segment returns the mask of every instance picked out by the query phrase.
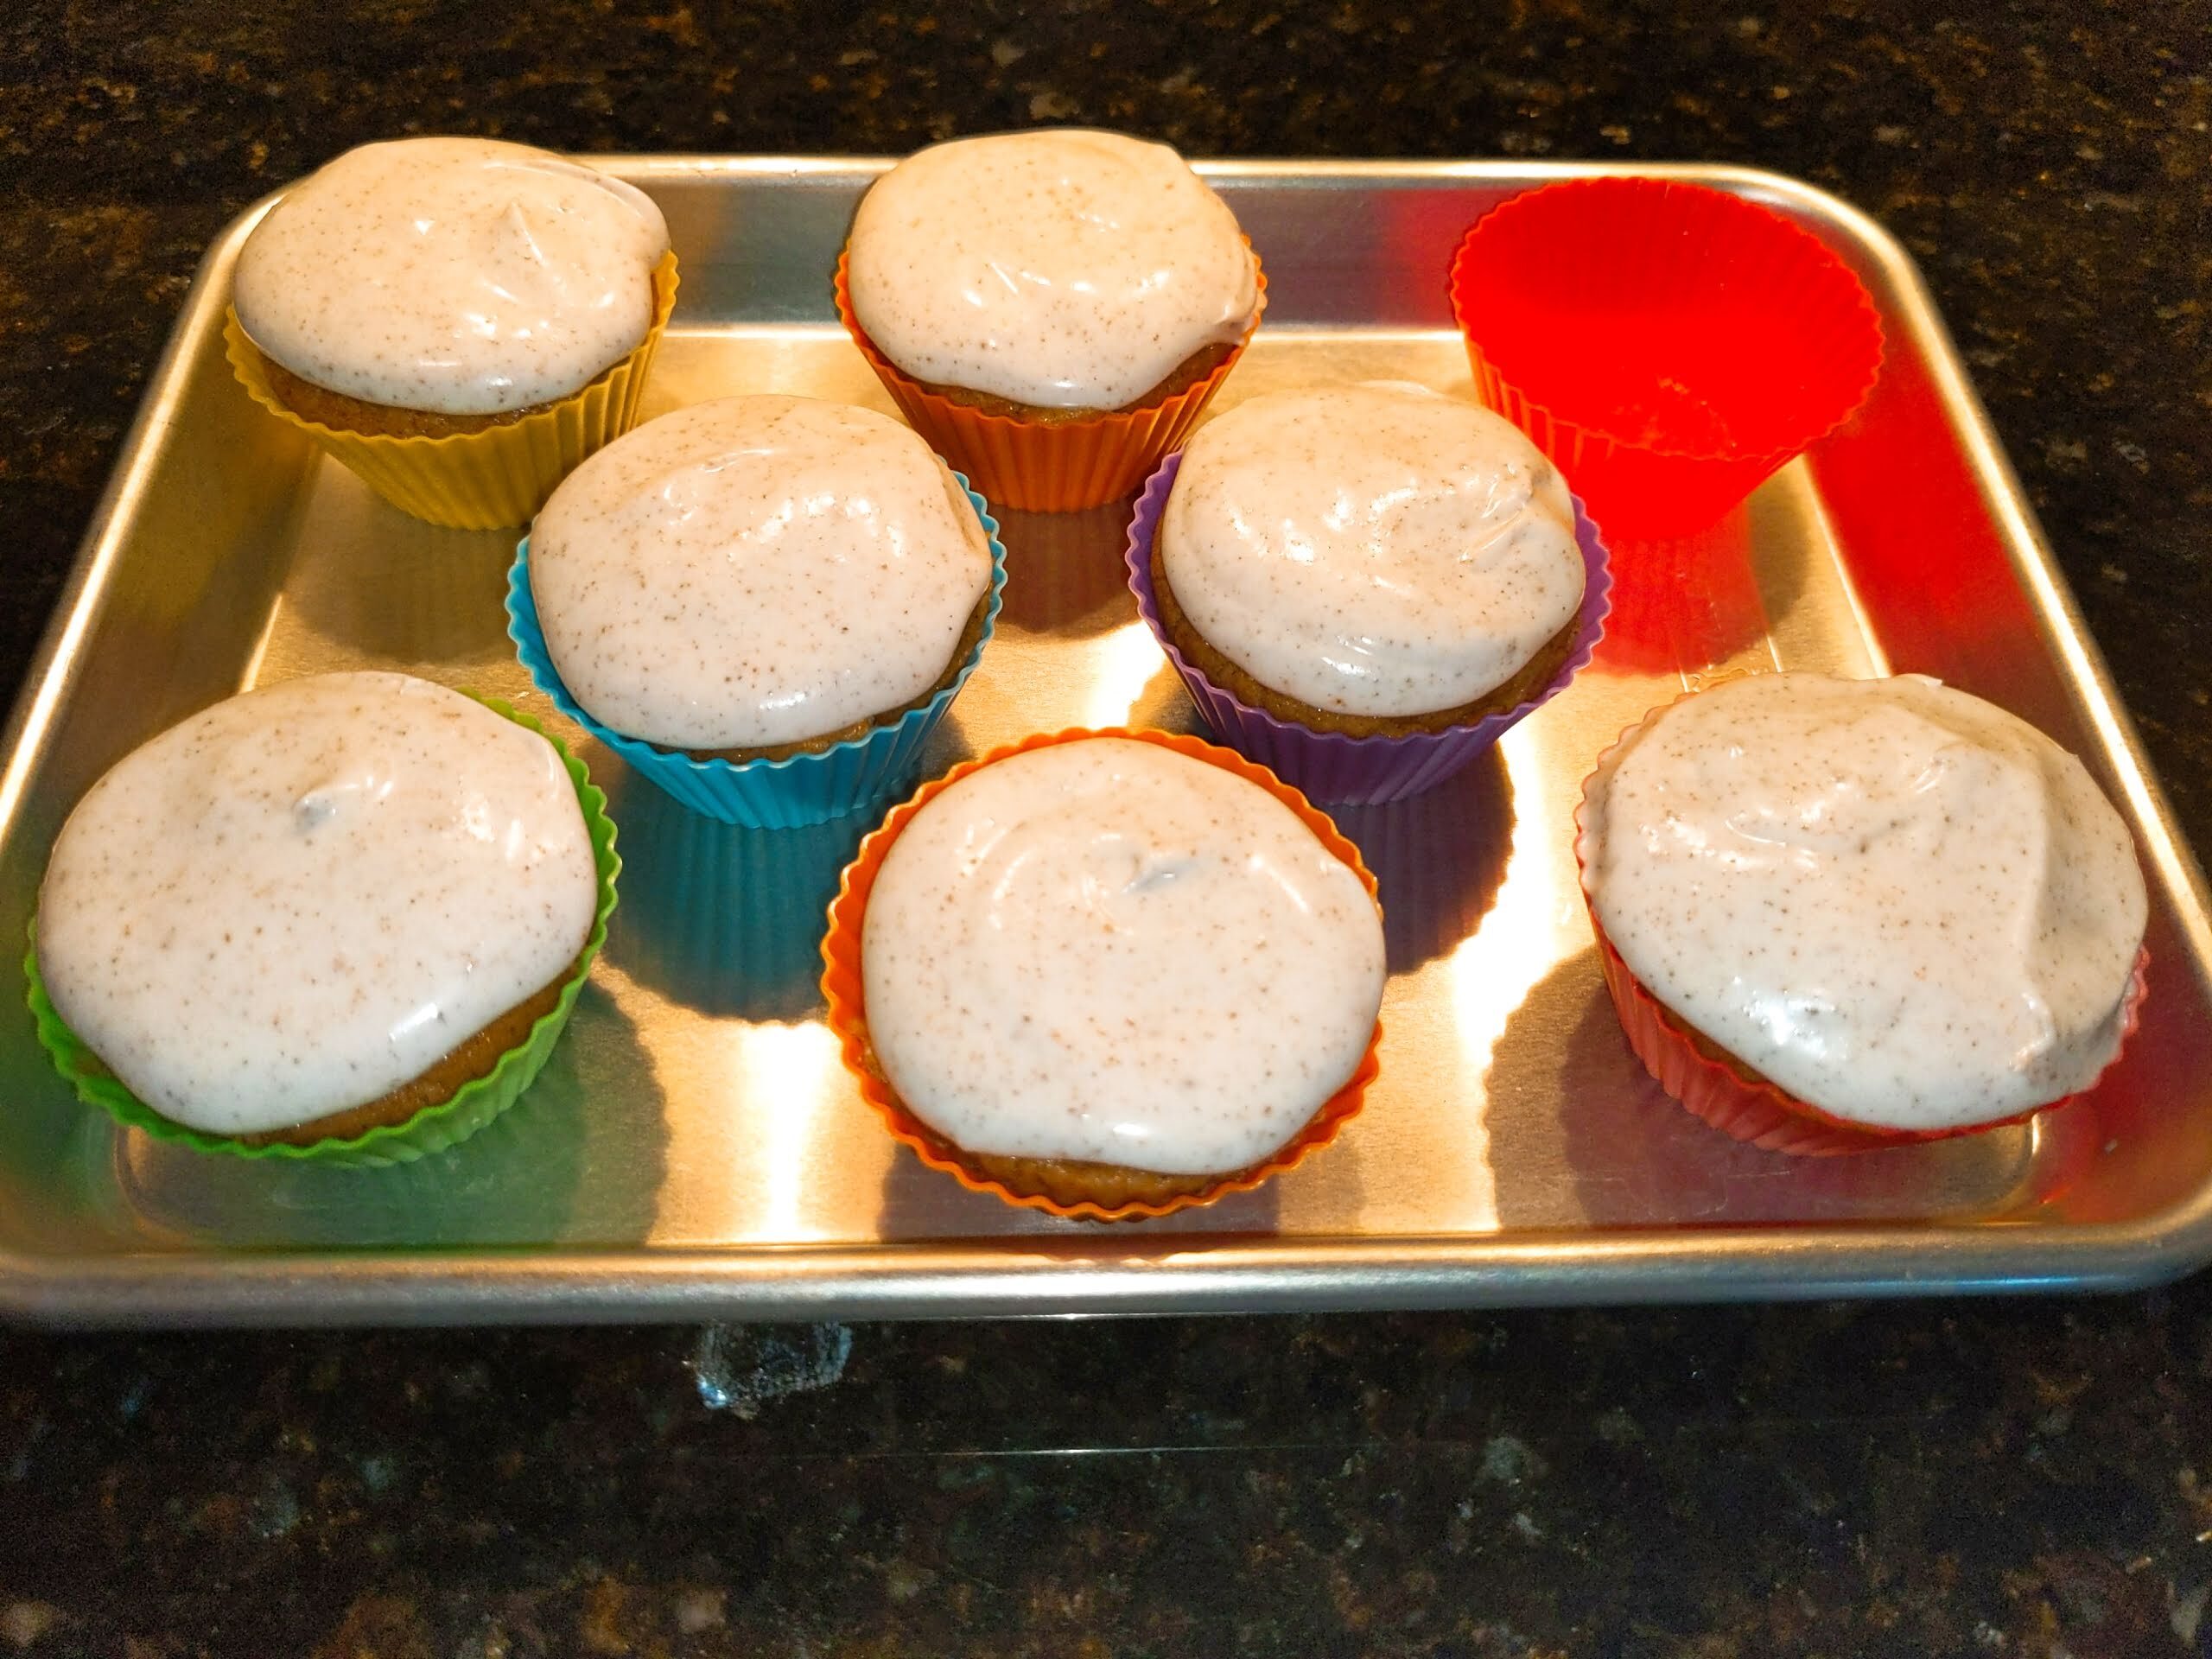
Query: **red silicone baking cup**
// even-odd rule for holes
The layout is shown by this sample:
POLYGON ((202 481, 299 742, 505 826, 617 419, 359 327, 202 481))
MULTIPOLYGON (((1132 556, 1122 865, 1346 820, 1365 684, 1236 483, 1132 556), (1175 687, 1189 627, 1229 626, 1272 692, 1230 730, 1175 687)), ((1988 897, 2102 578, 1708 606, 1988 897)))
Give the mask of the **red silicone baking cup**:
POLYGON ((1213 372, 1179 393, 1153 403, 1067 422, 1027 422, 980 410, 935 393, 893 365, 861 329, 849 301, 848 255, 841 251, 834 281, 837 313, 852 339, 915 431, 995 506, 1043 512, 1077 512, 1133 494, 1165 454, 1180 445, 1248 345, 1265 308, 1267 280, 1255 252, 1253 257, 1257 293, 1252 318, 1236 347, 1213 372))
POLYGON ((1181 734, 1114 728, 1034 734, 957 766, 899 806, 861 844, 829 909, 822 988, 843 1063, 857 1081, 862 1097, 893 1135, 932 1168, 950 1175, 971 1191, 988 1193, 1010 1205, 1071 1219, 1116 1221, 1157 1217, 1255 1188, 1327 1147, 1359 1110, 1379 1068, 1380 1021, 1353 1076, 1288 1142, 1261 1163, 1226 1175, 1198 1191, 1160 1202, 1135 1201, 1107 1207, 1088 1200, 1067 1205, 1043 1193, 1015 1190, 967 1160, 958 1147, 911 1113, 875 1066, 866 1021, 860 947, 868 899, 892 843, 924 806, 951 785, 986 766, 1032 750, 1101 738, 1122 738, 1156 745, 1222 768, 1263 789, 1293 811, 1332 855, 1350 867, 1378 904, 1377 883, 1352 843, 1298 791, 1233 752, 1181 734))
POLYGON ((1573 480, 1595 516, 1616 538, 1674 536, 1711 524, 1799 452, 1837 429, 1863 404, 1880 372, 1882 328, 1864 286, 1832 250, 1785 216, 1722 190, 1653 177, 1602 177, 1563 181, 1519 194, 1491 211, 1467 232, 1451 266, 1451 296, 1481 400, 1519 425, 1573 480))
POLYGON ((1629 727, 1586 779, 1574 817, 1575 853, 1579 880, 1598 944, 1605 982, 1632 1051, 1662 1087, 1695 1116, 1735 1139, 1771 1151, 1802 1156, 1831 1156, 1884 1150, 1986 1132, 2067 1108, 2088 1095, 2116 1061, 2136 1031, 2146 988, 2147 950, 2139 950, 2122 1006, 2120 1038, 2105 1067, 2083 1089, 2038 1107, 1990 1122, 1929 1131, 1879 1128, 1840 1119, 1700 1048, 1690 1031, 1635 977, 1602 927, 1589 888, 1582 840, 1590 786, 1628 737, 1646 722, 1629 727))

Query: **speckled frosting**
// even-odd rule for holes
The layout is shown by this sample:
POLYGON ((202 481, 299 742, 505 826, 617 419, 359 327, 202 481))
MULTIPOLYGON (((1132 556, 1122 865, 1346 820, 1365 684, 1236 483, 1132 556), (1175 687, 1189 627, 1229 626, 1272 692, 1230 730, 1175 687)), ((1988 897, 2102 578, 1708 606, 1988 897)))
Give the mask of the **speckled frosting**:
POLYGON ((2120 1038, 2121 1005, 2146 923, 2146 892, 2126 828, 2079 761, 2012 715, 1921 676, 1854 682, 1794 672, 1731 680, 1657 713, 1611 753, 1589 786, 1581 849, 1594 914, 1630 971, 1668 1009, 1790 1094, 1838 1117, 1875 1127, 1925 1132, 2001 1120, 2083 1088, 2112 1058, 2120 1038))
POLYGON ((1093 1161, 1175 1174, 1227 1173, 1256 1164, 1287 1142, 1353 1075, 1371 1039, 1384 978, 1380 912, 1358 879, 1280 800, 1231 772, 1147 742, 1099 737, 1025 752, 976 771, 930 801, 898 836, 878 873, 861 931, 862 974, 869 1038, 888 1081, 915 1115, 970 1154, 1093 1161))
POLYGON ((372 1102, 427 1071, 452 1049, 560 977, 583 949, 598 897, 593 854, 574 785, 550 742, 461 695, 404 675, 358 672, 297 679, 219 702, 127 755, 86 793, 57 839, 38 899, 40 971, 58 1014, 143 1103, 177 1122, 213 1134, 240 1135, 292 1127, 372 1102))
POLYGON ((588 459, 556 489, 532 526, 529 579, 548 650, 568 690, 595 718, 624 734, 690 751, 765 747, 810 739, 893 709, 919 696, 943 675, 992 577, 989 543, 972 505, 949 471, 909 428, 862 408, 765 394, 696 404, 648 423, 588 459))
POLYGON ((849 239, 850 304, 862 329, 888 359, 918 380, 993 395, 1031 407, 1119 409, 1137 401, 1202 348, 1241 339, 1257 307, 1256 269, 1230 208, 1172 149, 1109 132, 1055 129, 956 141, 918 151, 875 182, 860 205, 849 239))
POLYGON ((1323 711, 1363 716, 1413 716, 1471 703, 1510 678, 1575 617, 1586 582, 1570 498, 1558 472, 1518 430, 1491 411, 1409 385, 1368 384, 1276 392, 1249 399, 1209 422, 1188 444, 1158 530, 1160 562, 1177 602, 1205 639, 1260 683, 1323 711))
POLYGON ((236 264, 233 300, 241 327, 269 358, 315 385, 365 402, 453 416, 495 415, 554 401, 580 390, 641 344, 653 320, 652 271, 670 245, 660 210, 635 188, 539 149, 486 139, 430 137, 369 144, 346 153, 290 188, 249 236, 236 264))

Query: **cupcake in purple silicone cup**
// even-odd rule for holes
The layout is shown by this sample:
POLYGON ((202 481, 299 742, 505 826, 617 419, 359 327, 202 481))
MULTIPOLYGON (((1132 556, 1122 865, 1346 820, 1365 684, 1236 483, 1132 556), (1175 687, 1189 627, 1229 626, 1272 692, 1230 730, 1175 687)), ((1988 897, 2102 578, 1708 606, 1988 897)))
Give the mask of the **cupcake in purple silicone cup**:
POLYGON ((1505 420, 1478 406, 1405 383, 1366 383, 1265 394, 1217 416, 1154 474, 1137 501, 1125 559, 1140 609, 1213 733, 1316 798, 1337 804, 1377 804, 1415 795, 1454 775, 1586 665, 1601 636, 1611 583, 1599 533, 1550 461, 1505 420))

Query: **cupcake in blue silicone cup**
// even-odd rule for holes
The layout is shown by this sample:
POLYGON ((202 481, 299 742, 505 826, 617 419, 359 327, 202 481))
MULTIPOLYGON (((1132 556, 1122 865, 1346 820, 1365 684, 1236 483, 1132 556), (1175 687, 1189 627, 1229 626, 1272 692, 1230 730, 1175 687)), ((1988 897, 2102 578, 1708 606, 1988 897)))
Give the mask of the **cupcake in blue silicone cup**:
POLYGON ((1367 383, 1264 394, 1218 416, 1151 476, 1136 503, 1124 556, 1139 608, 1214 734, 1318 800, 1338 804, 1379 804, 1421 793, 1459 772, 1572 680, 1601 639, 1611 589, 1608 555, 1596 529, 1554 466, 1508 422, 1479 406, 1406 383, 1367 383))
POLYGON ((693 405, 648 423, 588 459, 555 491, 517 551, 508 588, 509 632, 536 686, 642 776, 693 811, 747 828, 789 830, 874 807, 912 785, 927 741, 981 658, 1001 604, 1006 559, 986 504, 907 427, 864 409, 807 398, 752 395, 693 405))

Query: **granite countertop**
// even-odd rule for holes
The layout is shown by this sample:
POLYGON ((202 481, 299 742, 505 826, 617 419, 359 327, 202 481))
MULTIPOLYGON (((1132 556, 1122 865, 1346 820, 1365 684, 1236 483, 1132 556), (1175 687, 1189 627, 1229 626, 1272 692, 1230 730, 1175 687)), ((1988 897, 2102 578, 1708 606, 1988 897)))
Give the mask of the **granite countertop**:
MULTIPOLYGON (((2082 1659, 2212 1652, 2212 1299, 2199 1281, 2144 1296, 2078 1301, 964 1325, 123 1338, 0 1333, 0 1655, 459 1656, 901 1653, 1617 1655, 2071 1655, 2082 1659)), ((958 131, 1071 118, 1158 135, 1194 154, 1575 156, 1743 161, 1806 176, 1872 211, 1919 257, 2191 838, 2212 847, 2212 32, 2196 0, 1802 6, 1260 1, 912 7, 767 3, 647 9, 548 0, 524 13, 436 0, 86 5, 22 0, 0 23, 0 679, 16 688, 203 245, 247 201, 354 143, 416 130, 479 130, 574 149, 894 151, 958 131)))

